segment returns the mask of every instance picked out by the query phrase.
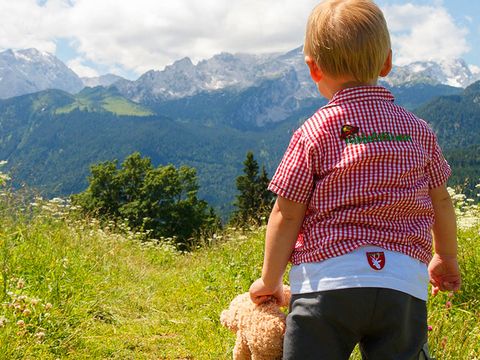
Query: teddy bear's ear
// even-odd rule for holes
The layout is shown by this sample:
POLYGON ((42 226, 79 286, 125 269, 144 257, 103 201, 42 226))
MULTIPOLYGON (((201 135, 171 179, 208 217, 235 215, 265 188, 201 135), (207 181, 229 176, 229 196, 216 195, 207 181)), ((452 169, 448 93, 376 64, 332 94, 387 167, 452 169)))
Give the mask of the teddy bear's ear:
POLYGON ((234 314, 233 314, 228 310, 223 310, 220 316, 220 321, 222 325, 231 330, 235 332, 236 331, 238 330, 237 327, 235 320, 234 314))

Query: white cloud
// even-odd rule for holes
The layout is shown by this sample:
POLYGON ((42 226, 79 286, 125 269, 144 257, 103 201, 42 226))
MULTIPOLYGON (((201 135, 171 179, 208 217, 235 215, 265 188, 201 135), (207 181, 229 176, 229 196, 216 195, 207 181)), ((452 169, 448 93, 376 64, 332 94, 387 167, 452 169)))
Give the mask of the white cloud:
POLYGON ((303 1, 303 5, 299 5, 298 0, 278 0, 273 7, 271 0, 244 0, 240 2, 230 2, 215 0, 200 1, 196 0, 138 0, 134 3, 115 0, 78 0, 71 12, 71 26, 76 30, 79 50, 91 60, 106 63, 115 59, 127 68, 142 72, 152 68, 158 69, 175 60, 187 56, 195 61, 223 51, 236 52, 266 52, 292 49, 302 43, 306 17, 316 1, 303 1))
POLYGON ((159 69, 179 58, 188 56, 195 61, 211 56, 222 51, 235 52, 268 52, 289 50, 302 44, 306 18, 317 0, 276 0, 245 0, 238 2, 229 2, 221 0, 143 0, 129 1, 107 0, 49 0, 41 6, 34 0, 2 1, 0 5, 0 20, 2 24, 0 35, 0 48, 12 48, 36 47, 42 50, 54 52, 56 48, 54 38, 73 38, 79 55, 86 59, 110 67, 120 66, 140 73, 153 68, 159 69))
POLYGON ((480 67, 475 65, 469 65, 469 68, 472 73, 472 74, 476 75, 480 75, 480 67))
POLYGON ((437 60, 444 60, 460 58, 470 50, 469 46, 466 39, 468 30, 457 25, 452 17, 443 6, 439 5, 433 6, 421 6, 409 3, 402 5, 387 6, 383 8, 392 36, 392 46, 394 50, 394 62, 399 65, 407 64, 414 61, 437 60))
POLYGON ((54 36, 53 30, 48 26, 45 28, 44 26, 46 22, 45 16, 45 9, 38 6, 35 0, 18 0, 14 1, 0 1, 0 48, 13 48, 18 49, 34 47, 42 51, 55 52, 56 46, 53 40, 54 36))
MULTIPOLYGON (((221 0, 121 0, 49 0, 39 5, 38 0, 0 0, 0 48, 24 48, 33 47, 54 53, 56 49, 55 39, 62 38, 72 39, 78 57, 70 62, 76 70, 85 73, 94 71, 84 64, 89 61, 110 69, 125 69, 140 74, 151 69, 160 69, 178 59, 187 56, 197 61, 223 51, 259 53, 290 50, 302 43, 306 20, 311 10, 320 0, 245 0, 232 2, 221 0)), ((435 60, 460 57, 469 51, 466 39, 467 30, 458 26, 439 1, 431 6, 407 4, 383 7, 391 30, 396 63, 400 64, 418 60, 435 60)))
POLYGON ((71 69, 78 75, 81 77, 95 77, 99 76, 98 72, 94 69, 84 64, 84 60, 81 58, 75 58, 75 59, 68 61, 66 65, 71 69))

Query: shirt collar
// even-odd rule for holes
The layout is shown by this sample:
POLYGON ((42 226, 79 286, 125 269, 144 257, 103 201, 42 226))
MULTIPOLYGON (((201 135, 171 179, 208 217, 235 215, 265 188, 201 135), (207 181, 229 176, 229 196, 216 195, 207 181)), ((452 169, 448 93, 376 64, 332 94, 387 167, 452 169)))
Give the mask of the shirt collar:
POLYGON ((382 86, 373 85, 375 86, 362 86, 349 88, 341 90, 334 94, 332 98, 326 106, 332 106, 339 105, 345 103, 359 101, 373 100, 388 101, 393 102, 394 98, 393 94, 387 89, 382 86))

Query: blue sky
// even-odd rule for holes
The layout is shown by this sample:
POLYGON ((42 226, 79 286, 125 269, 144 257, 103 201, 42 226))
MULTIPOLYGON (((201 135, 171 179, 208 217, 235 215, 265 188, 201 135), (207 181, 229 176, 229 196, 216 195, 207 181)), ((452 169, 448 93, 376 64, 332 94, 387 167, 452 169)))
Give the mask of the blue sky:
MULTIPOLYGON (((480 66, 480 1, 476 0, 446 0, 442 1, 422 0, 409 1, 418 6, 426 5, 427 6, 440 6, 445 8, 453 19, 455 24, 459 27, 467 29, 466 41, 471 49, 461 57, 469 64, 480 66)), ((385 6, 394 4, 399 5, 403 5, 410 2, 403 0, 391 0, 387 1, 383 0, 377 0, 376 3, 381 6, 385 6)))
MULTIPOLYGON (((220 0, 0 0, 0 50, 28 48, 32 47, 55 54, 81 76, 94 76, 106 73, 115 73, 133 80, 149 69, 160 70, 176 60, 188 56, 195 62, 223 51, 232 52, 262 53, 287 51, 300 45, 303 41, 305 22, 311 10, 318 2, 314 0, 241 0, 233 2, 220 0)), ((395 62, 400 65, 419 60, 446 60, 462 57, 469 64, 480 68, 480 1, 474 0, 376 0, 384 12, 391 31, 395 62)))

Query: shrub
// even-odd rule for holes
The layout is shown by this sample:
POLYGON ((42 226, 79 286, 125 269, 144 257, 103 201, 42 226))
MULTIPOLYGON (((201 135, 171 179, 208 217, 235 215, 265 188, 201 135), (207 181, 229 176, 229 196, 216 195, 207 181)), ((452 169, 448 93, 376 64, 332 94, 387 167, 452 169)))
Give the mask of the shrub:
POLYGON ((119 170, 116 160, 103 162, 92 166, 89 178, 89 186, 85 192, 72 196, 73 205, 79 205, 86 212, 91 213, 103 220, 109 220, 114 219, 126 223, 133 229, 149 233, 153 238, 174 237, 179 247, 183 249, 188 249, 196 245, 202 234, 215 231, 220 223, 212 208, 204 201, 197 198, 198 187, 195 169, 184 166, 177 169, 172 165, 153 167, 150 158, 142 158, 138 152, 126 158, 119 170))

